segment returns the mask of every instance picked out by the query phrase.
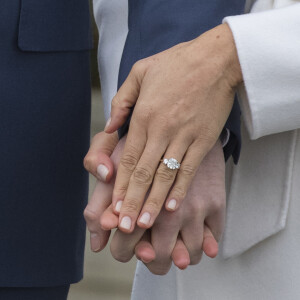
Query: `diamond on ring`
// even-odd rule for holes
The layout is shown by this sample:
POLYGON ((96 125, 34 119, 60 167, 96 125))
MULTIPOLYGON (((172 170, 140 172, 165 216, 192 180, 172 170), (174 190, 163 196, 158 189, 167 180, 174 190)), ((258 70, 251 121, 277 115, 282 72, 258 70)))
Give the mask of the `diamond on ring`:
POLYGON ((178 169, 180 168, 180 164, 177 160, 173 158, 167 159, 165 158, 163 161, 164 164, 170 169, 175 170, 173 169, 178 169))

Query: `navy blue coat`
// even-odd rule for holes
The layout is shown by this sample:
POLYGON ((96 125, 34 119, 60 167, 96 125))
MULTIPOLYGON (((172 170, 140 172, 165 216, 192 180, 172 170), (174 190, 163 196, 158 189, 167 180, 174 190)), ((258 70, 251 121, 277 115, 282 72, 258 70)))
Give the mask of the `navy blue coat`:
MULTIPOLYGON (((208 30, 222 23, 222 19, 226 16, 242 14, 245 6, 245 0, 145 0, 129 0, 129 16, 128 18, 129 30, 121 62, 119 74, 119 86, 122 84, 128 75, 133 65, 137 60, 150 56, 167 49, 179 43, 191 40, 208 30)), ((240 109, 236 99, 233 108, 225 127, 231 131, 231 138, 224 150, 225 160, 232 154, 235 162, 237 162, 239 155, 241 146, 240 125, 240 109)), ((120 130, 119 133, 122 136, 128 131, 129 120, 120 130)))
POLYGON ((87 201, 88 189, 88 176, 82 165, 82 160, 88 149, 89 143, 90 111, 90 91, 89 50, 91 46, 91 38, 88 0, 0 0, 0 7, 0 286, 12 287, 17 286, 54 286, 76 282, 82 278, 85 231, 85 224, 82 214, 87 201))

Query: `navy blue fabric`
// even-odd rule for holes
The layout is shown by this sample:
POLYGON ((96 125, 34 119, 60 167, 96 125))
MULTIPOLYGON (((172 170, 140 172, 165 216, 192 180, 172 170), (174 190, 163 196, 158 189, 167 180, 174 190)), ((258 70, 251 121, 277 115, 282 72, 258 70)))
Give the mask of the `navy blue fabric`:
MULTIPOLYGON (((128 75, 133 64, 138 60, 160 52, 173 46, 179 43, 191 40, 208 30, 220 24, 225 16, 242 14, 245 6, 245 0, 175 0, 129 0, 129 13, 128 22, 129 30, 122 57, 119 74, 119 88, 128 75)), ((229 143, 224 149, 224 154, 226 159, 233 153, 235 163, 237 162, 240 150, 241 141, 240 132, 240 108, 236 100, 226 126, 231 132, 231 139, 229 143)), ((119 133, 120 137, 127 133, 130 120, 130 117, 126 124, 120 129, 119 133)))
POLYGON ((66 300, 67 298, 70 286, 68 285, 63 285, 65 286, 52 287, 30 288, 0 288, 0 299, 7 300, 66 300))
POLYGON ((53 0, 49 1, 31 0, 0 0, 0 197, 0 287, 30 287, 63 285, 79 281, 82 277, 85 234, 85 222, 82 214, 87 201, 88 189, 88 175, 81 164, 89 146, 90 116, 90 86, 89 51, 78 51, 78 49, 87 49, 91 43, 79 29, 82 25, 82 30, 87 33, 90 21, 88 13, 88 0, 53 0), (43 37, 36 33, 32 36, 27 27, 29 23, 34 24, 43 33, 43 37), (23 5, 26 6, 26 25, 19 19, 24 17, 23 5), (24 47, 29 48, 24 51, 19 45, 20 38, 24 47), (66 14, 60 10, 66 8, 70 11, 66 14), (74 13, 77 18, 69 17, 74 13), (49 25, 53 17, 53 26, 49 25), (82 12, 78 11, 77 4, 82 12), (68 28, 63 27, 68 23, 68 28), (34 52, 42 50, 46 52, 34 52))
POLYGON ((21 0, 20 23, 18 37, 18 46, 25 51, 64 51, 85 50, 90 49, 92 45, 91 30, 91 24, 89 21, 89 7, 86 0, 45 0, 41 1, 33 0, 21 0))

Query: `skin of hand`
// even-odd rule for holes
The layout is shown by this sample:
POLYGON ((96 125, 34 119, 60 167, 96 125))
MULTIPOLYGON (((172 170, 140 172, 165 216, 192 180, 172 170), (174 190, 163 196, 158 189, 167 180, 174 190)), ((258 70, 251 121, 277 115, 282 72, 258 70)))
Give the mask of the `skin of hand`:
MULTIPOLYGON (((159 217, 160 224, 155 229, 156 233, 137 227, 132 234, 125 234, 119 230, 117 230, 112 240, 111 249, 113 256, 120 261, 126 262, 131 259, 134 254, 145 263, 150 270, 156 274, 165 274, 168 270, 170 266, 170 256, 176 266, 182 269, 186 268, 191 263, 195 263, 197 258, 190 260, 189 252, 182 239, 180 233, 178 236, 178 224, 173 228, 168 224, 170 217, 173 214, 165 210, 159 217), (160 251, 163 244, 168 244, 164 239, 165 234, 168 238, 173 234, 172 241, 176 240, 174 250, 165 259, 160 251), (155 244, 158 249, 156 258, 156 250, 150 242, 150 238, 156 240, 155 244), (163 265, 157 262, 161 260, 164 261, 163 265), (158 235, 163 229, 163 236, 158 235)), ((93 251, 97 252, 103 249, 107 244, 110 233, 110 229, 118 226, 118 218, 113 212, 111 204, 111 200, 114 183, 114 178, 108 183, 98 181, 91 199, 85 210, 84 214, 91 234, 91 247, 93 251), (101 217, 102 225, 100 222, 101 217)), ((203 243, 202 247, 205 253, 212 258, 216 256, 218 251, 218 246, 214 236, 218 239, 223 229, 223 222, 225 206, 225 197, 224 186, 222 190, 221 177, 221 170, 217 171, 219 167, 223 168, 224 162, 222 150, 215 147, 215 155, 212 151, 203 163, 212 163, 212 168, 215 162, 217 168, 215 173, 208 173, 213 183, 210 190, 209 185, 209 181, 205 180, 202 184, 205 188, 200 192, 190 189, 191 196, 199 195, 203 194, 203 199, 207 195, 213 200, 211 204, 216 204, 220 212, 215 215, 219 218, 214 220, 213 217, 206 219, 208 225, 204 224, 203 239, 203 243), (215 156, 217 154, 220 160, 220 164, 218 167, 218 161, 215 156), (212 232, 209 227, 211 225, 212 232), (217 180, 214 180, 214 175, 217 180)), ((84 161, 89 161, 88 166, 94 171, 97 167, 97 163, 101 162, 108 166, 107 161, 100 161, 105 156, 95 157, 95 153, 100 153, 102 149, 112 149, 109 144, 113 145, 114 140, 105 134, 98 134, 92 141, 90 150, 84 161)), ((118 144, 111 157, 111 165, 117 170, 119 162, 126 139, 122 139, 118 144)), ((171 218, 174 223, 178 222, 178 217, 171 218)), ((172 248, 172 245, 167 245, 168 250, 172 248)), ((201 254, 202 250, 199 250, 198 259, 201 254)), ((203 167, 202 171, 203 177, 205 171, 203 167)), ((109 171, 113 174, 113 169, 109 171)), ((200 170, 196 173, 200 175, 200 170)), ((188 226, 186 230, 190 230, 188 226)))
MULTIPOLYGON (((100 219, 105 210, 107 215, 106 220, 106 226, 110 228, 116 227, 118 223, 118 216, 113 213, 111 203, 115 177, 114 176, 114 169, 117 170, 119 164, 119 160, 124 147, 126 138, 124 138, 116 145, 116 140, 117 136, 109 135, 102 131, 93 138, 89 151, 84 159, 84 165, 89 172, 98 178, 97 169, 99 165, 107 166, 110 180, 107 180, 108 176, 104 178, 100 175, 100 180, 97 181, 95 189, 91 198, 84 212, 84 216, 90 233, 90 243, 92 251, 98 252, 105 248, 111 233, 111 229, 103 229, 100 223, 100 219), (111 211, 111 215, 107 214, 111 211)), ((145 241, 147 234, 144 234, 145 229, 136 229, 130 238, 124 241, 124 245, 129 248, 128 242, 134 242, 134 246, 136 245, 136 251, 140 258, 148 262, 152 261, 155 257, 155 253, 150 243, 145 241)), ((179 238, 173 250, 174 263, 184 269, 189 263, 189 258, 188 253, 183 243, 179 238)))
POLYGON ((111 158, 112 152, 115 158, 115 163, 120 154, 122 142, 119 142, 118 135, 117 133, 112 134, 108 134, 104 132, 100 132, 93 137, 89 150, 84 159, 83 163, 86 170, 98 179, 94 192, 84 212, 84 216, 90 233, 90 242, 92 251, 97 252, 101 251, 106 245, 110 235, 110 231, 103 230, 100 225, 100 218, 102 213, 111 203, 113 185, 108 183, 114 179, 114 166, 111 158), (97 195, 101 195, 100 199, 97 195))
POLYGON ((166 199, 166 210, 176 210, 186 196, 189 187, 202 160, 215 144, 231 111, 234 99, 235 88, 242 80, 242 76, 233 37, 228 25, 224 24, 214 28, 192 41, 180 44, 165 51, 137 62, 133 67, 128 77, 112 101, 112 107, 111 118, 106 125, 105 132, 111 133, 118 129, 125 121, 131 108, 135 105, 123 154, 120 163, 113 194, 113 208, 115 213, 119 213, 119 228, 123 231, 129 233, 133 231, 136 223, 142 228, 151 228, 166 199), (180 170, 171 170, 164 164, 160 162, 162 157, 169 159, 175 158, 181 163, 180 170), (144 203, 145 196, 151 185, 151 190, 147 199, 144 203))
POLYGON ((104 132, 100 132, 93 137, 89 150, 84 159, 83 163, 86 170, 93 175, 100 181, 105 182, 109 182, 113 176, 113 164, 110 157, 113 152, 119 141, 117 132, 112 134, 108 134, 104 132))
MULTIPOLYGON (((155 222, 152 228, 147 230, 143 228, 136 227, 132 233, 127 233, 117 230, 114 235, 110 246, 113 257, 119 261, 126 262, 130 260, 134 254, 141 259, 152 273, 162 275, 167 273, 173 260, 175 265, 181 269, 185 268, 190 264, 197 264, 201 260, 202 250, 210 257, 215 257, 218 252, 218 246, 217 242, 220 238, 223 231, 224 225, 226 201, 225 200, 225 163, 221 144, 219 140, 205 158, 197 171, 189 190, 183 203, 175 212, 170 212, 163 208, 155 222)), ((118 217, 114 212, 111 205, 104 213, 101 207, 99 228, 109 230, 118 226, 118 217)), ((96 202, 103 203, 103 196, 108 194, 101 185, 101 192, 97 187, 91 200, 96 202)), ((119 145, 116 148, 117 153, 111 157, 116 170, 121 153, 119 145)), ((105 186, 112 194, 113 186, 113 180, 105 186)), ((121 147, 124 147, 125 141, 121 140, 121 147)))

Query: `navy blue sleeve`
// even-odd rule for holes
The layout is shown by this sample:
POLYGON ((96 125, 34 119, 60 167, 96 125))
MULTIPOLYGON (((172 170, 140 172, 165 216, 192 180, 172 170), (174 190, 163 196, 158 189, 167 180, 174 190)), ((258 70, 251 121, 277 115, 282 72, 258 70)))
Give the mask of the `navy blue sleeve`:
POLYGON ((232 110, 226 123, 224 127, 230 130, 230 138, 228 142, 224 148, 223 148, 225 160, 226 161, 232 156, 235 164, 239 163, 238 162, 239 157, 241 149, 241 133, 240 126, 241 122, 240 119, 241 113, 237 97, 235 97, 235 98, 232 110))

